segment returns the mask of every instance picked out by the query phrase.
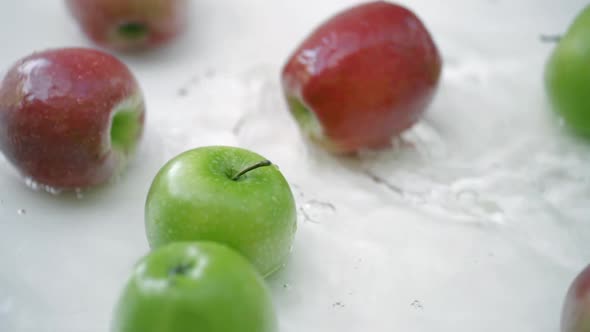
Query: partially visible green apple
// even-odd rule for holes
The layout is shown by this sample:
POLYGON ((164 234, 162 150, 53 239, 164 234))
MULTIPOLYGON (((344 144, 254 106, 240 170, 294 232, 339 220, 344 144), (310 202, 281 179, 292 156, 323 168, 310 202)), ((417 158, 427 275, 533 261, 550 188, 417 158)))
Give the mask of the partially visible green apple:
POLYGON ((205 240, 224 243, 246 256, 260 272, 263 276, 267 276, 284 265, 291 249, 296 227, 296 210, 293 195, 287 182, 278 169, 263 157, 251 151, 235 147, 217 146, 207 146, 187 151, 169 161, 157 174, 150 188, 145 209, 147 238, 153 249, 171 242, 205 240))
POLYGON ((566 124, 581 134, 590 135, 590 6, 586 6, 577 16, 554 50, 546 66, 545 77, 546 88, 555 111, 562 116, 566 124))
POLYGON ((277 331, 277 322, 269 291, 263 279, 249 262, 242 255, 223 245, 209 242, 172 243, 152 252, 138 263, 120 298, 114 313, 111 332, 273 332, 277 331))

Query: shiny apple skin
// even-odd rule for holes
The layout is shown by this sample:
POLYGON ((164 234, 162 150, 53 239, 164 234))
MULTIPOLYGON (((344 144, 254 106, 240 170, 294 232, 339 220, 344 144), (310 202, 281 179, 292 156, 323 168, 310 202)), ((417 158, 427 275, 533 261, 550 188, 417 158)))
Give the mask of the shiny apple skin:
POLYGON ((133 101, 131 111, 137 114, 136 140, 142 136, 145 109, 139 85, 127 66, 113 56, 100 51, 82 48, 64 48, 38 52, 21 59, 9 70, 0 86, 0 149, 8 160, 25 176, 45 185, 65 189, 90 187, 106 182, 119 170, 133 151, 115 148, 111 143, 110 131, 113 115, 119 105, 129 100, 133 101))
POLYGON ((378 1, 359 5, 334 16, 319 27, 296 49, 283 69, 282 76, 283 91, 292 111, 298 107, 303 107, 314 114, 322 132, 306 133, 315 141, 329 150, 339 153, 349 153, 364 149, 375 149, 389 146, 394 137, 417 122, 430 104, 438 85, 442 64, 438 49, 426 28, 416 15, 402 6, 386 2, 378 1))

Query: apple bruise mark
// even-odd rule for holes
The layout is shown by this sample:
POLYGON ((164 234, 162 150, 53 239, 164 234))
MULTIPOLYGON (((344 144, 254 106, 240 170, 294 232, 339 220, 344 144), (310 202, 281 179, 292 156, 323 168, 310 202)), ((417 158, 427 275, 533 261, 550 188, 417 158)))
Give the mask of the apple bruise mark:
POLYGON ((249 172, 258 168, 272 165, 272 163, 268 160, 264 160, 259 162, 244 169, 231 178, 234 181, 238 181, 240 177, 249 172))

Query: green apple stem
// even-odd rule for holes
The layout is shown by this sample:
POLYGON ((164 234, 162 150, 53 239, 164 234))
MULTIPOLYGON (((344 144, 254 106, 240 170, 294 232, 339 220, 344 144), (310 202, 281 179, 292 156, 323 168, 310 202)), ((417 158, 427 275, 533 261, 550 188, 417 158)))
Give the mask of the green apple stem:
POLYGON ((240 177, 249 172, 258 168, 272 165, 272 164, 269 160, 266 160, 259 162, 244 169, 238 173, 234 176, 232 178, 233 181, 237 181, 240 177))

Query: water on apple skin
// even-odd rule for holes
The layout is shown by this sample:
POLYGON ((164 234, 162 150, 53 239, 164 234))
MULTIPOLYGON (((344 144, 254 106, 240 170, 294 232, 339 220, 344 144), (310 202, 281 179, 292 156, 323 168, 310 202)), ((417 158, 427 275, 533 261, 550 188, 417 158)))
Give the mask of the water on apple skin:
POLYGON ((51 195, 60 195, 63 190, 56 188, 36 182, 35 180, 29 177, 20 175, 13 165, 10 164, 6 159, 4 155, 0 151, 0 171, 5 172, 10 175, 20 179, 25 186, 35 191, 43 191, 51 195))
POLYGON ((24 182, 26 186, 35 191, 44 191, 52 195, 58 195, 62 193, 61 189, 39 183, 29 177, 24 177, 24 182))

